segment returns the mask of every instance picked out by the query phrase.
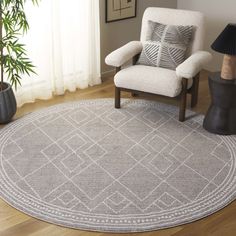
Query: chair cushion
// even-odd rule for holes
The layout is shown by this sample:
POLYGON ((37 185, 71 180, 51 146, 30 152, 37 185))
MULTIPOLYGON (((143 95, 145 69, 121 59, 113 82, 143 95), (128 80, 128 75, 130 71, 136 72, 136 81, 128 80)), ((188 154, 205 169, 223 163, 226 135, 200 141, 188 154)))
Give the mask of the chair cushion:
MULTIPOLYGON (((122 70, 116 74, 114 79, 116 87, 129 89, 134 90, 141 91, 149 93, 162 95, 170 97, 176 97, 181 93, 182 89, 182 82, 181 78, 177 77, 176 73, 175 71, 163 68, 146 66, 142 65, 135 65, 122 70)), ((191 88, 193 81, 192 79, 189 79, 188 87, 191 88)))
POLYGON ((203 14, 199 12, 186 10, 163 8, 162 8, 151 7, 146 9, 143 17, 141 35, 141 40, 139 41, 145 42, 147 37, 149 27, 148 25, 148 21, 158 22, 163 24, 170 25, 191 25, 195 26, 194 29, 194 37, 192 41, 191 45, 187 53, 187 57, 191 56, 195 52, 203 50, 204 46, 204 39, 206 22, 203 14))
POLYGON ((175 70, 177 66, 184 62, 186 58, 186 53, 192 39, 193 35, 193 26, 171 25, 166 25, 151 21, 148 21, 149 28, 146 40, 143 44, 143 49, 137 64, 153 66, 165 68, 175 70))

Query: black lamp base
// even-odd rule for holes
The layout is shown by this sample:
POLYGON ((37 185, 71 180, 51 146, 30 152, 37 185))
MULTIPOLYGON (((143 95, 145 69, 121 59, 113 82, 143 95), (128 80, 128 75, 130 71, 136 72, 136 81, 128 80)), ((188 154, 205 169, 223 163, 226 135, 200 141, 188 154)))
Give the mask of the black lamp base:
POLYGON ((209 85, 212 98, 212 102, 204 121, 203 127, 208 131, 215 134, 226 135, 236 135, 236 80, 224 80, 220 78, 220 73, 216 73, 209 76, 209 85))

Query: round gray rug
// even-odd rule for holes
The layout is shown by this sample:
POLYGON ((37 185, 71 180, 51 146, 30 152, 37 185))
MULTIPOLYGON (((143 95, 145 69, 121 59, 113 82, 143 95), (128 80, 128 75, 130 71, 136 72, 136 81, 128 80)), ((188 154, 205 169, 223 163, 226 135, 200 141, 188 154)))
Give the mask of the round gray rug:
POLYGON ((49 222, 68 227, 95 231, 118 232, 141 232, 176 226, 200 219, 220 210, 235 199, 236 179, 235 171, 236 137, 222 137, 210 134, 203 130, 202 125, 203 117, 190 112, 187 113, 191 118, 184 123, 178 123, 178 109, 174 107, 147 101, 123 100, 122 109, 116 111, 113 107, 113 100, 84 101, 55 106, 29 115, 7 126, 0 131, 0 197, 18 210, 37 218, 49 222))

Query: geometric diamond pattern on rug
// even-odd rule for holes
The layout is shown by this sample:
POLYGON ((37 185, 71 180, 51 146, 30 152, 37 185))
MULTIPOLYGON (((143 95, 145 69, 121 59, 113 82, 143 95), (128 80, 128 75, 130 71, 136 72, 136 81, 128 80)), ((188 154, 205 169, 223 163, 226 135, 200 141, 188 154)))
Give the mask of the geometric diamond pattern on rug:
POLYGON ((230 165, 225 165, 223 169, 222 167, 222 169, 216 176, 212 181, 216 186, 220 186, 224 181, 227 176, 227 172, 228 174, 230 170, 230 165))
POLYGON ((163 138, 162 138, 156 135, 153 139, 148 142, 148 145, 154 150, 159 153, 160 152, 169 145, 168 144, 163 138))
POLYGON ((69 203, 75 198, 73 194, 70 192, 68 191, 62 194, 62 195, 58 197, 64 204, 68 204, 69 203))
POLYGON ((5 169, 7 173, 11 173, 11 182, 12 180, 15 184, 15 182, 19 182, 19 181, 21 178, 22 177, 18 174, 16 169, 7 161, 6 160, 3 164, 4 168, 5 169))
POLYGON ((225 145, 218 145, 212 154, 216 156, 218 158, 226 163, 228 163, 231 159, 231 155, 229 151, 225 145))
POLYGON ((114 123, 116 124, 121 122, 127 117, 125 115, 120 112, 114 111, 113 113, 106 117, 109 119, 114 123))
POLYGON ((85 144, 86 144, 86 141, 81 138, 77 133, 76 135, 75 135, 65 142, 71 149, 71 150, 75 151, 81 147, 85 144))
POLYGON ((27 123, 20 127, 16 130, 15 131, 12 135, 10 140, 13 141, 14 141, 18 140, 22 138, 26 135, 32 132, 32 130, 36 129, 38 127, 32 122, 27 122, 27 123))
POLYGON ((179 145, 177 145, 177 146, 171 153, 173 156, 181 162, 182 162, 189 158, 192 154, 192 153, 183 147, 179 145))
POLYGON ((175 198, 174 198, 170 195, 168 193, 164 193, 160 198, 159 200, 167 206, 168 206, 172 205, 175 200, 175 198))
POLYGON ((128 154, 132 156, 132 157, 138 161, 139 161, 145 157, 149 154, 151 153, 149 152, 141 146, 139 145, 135 145, 135 146, 131 148, 128 152, 128 154))
POLYGON ((86 154, 93 160, 97 160, 102 157, 102 156, 106 154, 106 151, 100 146, 96 144, 94 145, 85 151, 86 154))
POLYGON ((162 114, 161 113, 156 111, 157 110, 152 110, 150 111, 142 117, 147 120, 148 121, 149 121, 154 124, 156 124, 162 120, 163 118, 162 114))
POLYGON ((79 124, 89 119, 89 115, 87 113, 89 112, 81 110, 77 110, 73 112, 70 116, 70 118, 76 122, 78 124, 79 124))
POLYGON ((113 100, 101 100, 103 101, 81 102, 56 106, 19 120, 0 132, 0 196, 17 208, 37 218, 69 227, 117 232, 117 231, 128 232, 158 229, 167 226, 173 226, 201 218, 220 209, 234 199, 226 188, 230 186, 230 192, 235 195, 235 162, 236 150, 232 145, 236 143, 234 136, 224 137, 208 134, 202 127, 203 117, 190 112, 191 116, 185 123, 178 122, 178 108, 155 102, 138 100, 123 100, 121 109, 117 110, 113 108, 113 100))
POLYGON ((89 111, 98 116, 103 116, 104 114, 105 113, 110 110, 111 110, 111 107, 107 104, 97 104, 97 106, 95 107, 92 108, 94 109, 89 109, 89 111))
POLYGON ((119 127, 126 123, 131 119, 134 117, 129 113, 126 111, 122 111, 118 109, 108 109, 102 116, 104 121, 111 125, 112 126, 119 127))
POLYGON ((130 204, 130 201, 128 200, 118 192, 116 192, 113 194, 104 201, 105 204, 111 209, 112 209, 113 212, 117 214, 118 213, 120 212, 130 204))
POLYGON ((172 119, 159 128, 159 131, 175 141, 176 142, 178 143, 179 142, 189 135, 192 130, 192 129, 186 126, 181 124, 179 121, 172 119))
POLYGON ((182 141, 181 142, 180 144, 187 149, 191 150, 192 153, 197 154, 197 155, 202 157, 206 155, 207 155, 213 151, 217 144, 217 143, 214 142, 214 140, 210 139, 199 133, 195 131, 194 131, 190 134, 189 134, 187 138, 182 141), (205 148, 202 148, 203 147, 205 148))
POLYGON ((72 180, 74 184, 84 191, 85 194, 91 199, 93 199, 98 195, 108 186, 113 182, 113 179, 101 168, 97 165, 93 164, 79 174, 75 176, 72 180), (89 188, 87 187, 90 186, 89 188))
POLYGON ((104 138, 97 143, 105 150, 109 153, 119 152, 119 153, 123 152, 126 153, 129 149, 131 147, 136 144, 127 137, 120 131, 115 130, 104 137, 102 137, 104 138))
POLYGON ((59 155, 63 153, 64 153, 64 151, 60 146, 55 143, 51 145, 50 146, 43 150, 42 149, 42 153, 44 153, 49 160, 53 159, 59 155))
POLYGON ((13 157, 14 156, 15 156, 21 152, 22 152, 22 149, 14 142, 10 142, 12 143, 7 144, 3 150, 2 154, 3 152, 3 155, 7 158, 5 159, 9 159, 13 157))
POLYGON ((37 170, 41 167, 45 165, 45 163, 48 163, 48 160, 43 154, 39 153, 36 150, 36 154, 34 151, 30 152, 27 150, 26 150, 22 152, 21 153, 14 156, 9 160, 9 162, 14 168, 21 177, 23 178, 30 174, 31 173, 37 170), (26 157, 30 155, 32 157, 29 159, 26 157))
POLYGON ((159 154, 151 161, 151 165, 152 163, 155 167, 156 168, 162 173, 164 173, 170 168, 173 163, 167 159, 166 159, 164 155, 160 154, 159 154))
POLYGON ((120 204, 125 198, 119 193, 118 192, 114 192, 116 193, 112 194, 111 198, 110 196, 109 199, 111 201, 116 205, 120 204))
POLYGON ((97 163, 101 167, 108 173, 115 178, 119 178, 126 173, 129 169, 133 167, 136 162, 128 155, 123 152, 108 152, 105 156, 98 160, 97 163), (116 156, 116 158, 112 158, 115 156, 116 156))
POLYGON ((178 191, 183 193, 188 199, 193 200, 195 199, 206 186, 209 182, 199 174, 194 171, 190 168, 184 165, 183 165, 172 174, 166 181, 170 185, 175 187, 178 191))
POLYGON ((36 154, 49 145, 51 145, 53 142, 49 136, 42 131, 37 129, 36 129, 31 132, 28 133, 15 141, 16 143, 23 151, 21 154, 25 152, 27 152, 27 154, 33 153, 36 154), (33 144, 34 142, 34 144, 33 148, 29 149, 29 144, 33 144), (37 145, 35 145, 35 142, 37 142, 37 145))
POLYGON ((111 126, 109 125, 103 120, 99 118, 95 117, 92 118, 94 119, 80 127, 80 130, 85 134, 92 140, 96 142, 101 139, 103 138, 113 130, 111 126))
POLYGON ((144 123, 139 120, 135 118, 131 120, 126 123, 121 127, 118 129, 122 132, 127 136, 133 140, 135 140, 137 142, 141 141, 144 137, 152 131, 152 129, 144 123))
POLYGON ((79 157, 80 156, 74 153, 73 153, 67 157, 66 158, 62 160, 63 165, 71 172, 73 172, 76 168, 84 163, 84 161, 79 157))
POLYGON ((107 206, 115 213, 116 213, 116 214, 120 212, 130 204, 130 201, 126 200, 123 201, 118 204, 114 204, 114 202, 113 202, 109 199, 108 199, 104 201, 107 206))
POLYGON ((120 179, 120 182, 124 185, 136 196, 140 199, 142 200, 146 198, 161 182, 161 180, 156 176, 149 172, 147 169, 140 165, 137 165, 127 173, 120 179))
POLYGON ((66 120, 62 118, 59 118, 54 121, 46 124, 40 129, 52 139, 56 141, 57 140, 62 138, 72 131, 73 130, 73 126, 66 120))
POLYGON ((202 176, 209 180, 210 181, 214 178, 219 171, 224 167, 225 163, 212 155, 206 155, 204 159, 203 158, 199 158, 198 155, 195 154, 184 163, 189 167, 194 170, 202 176))
POLYGON ((67 181, 66 177, 52 164, 51 163, 44 166, 35 172, 33 172, 26 177, 26 181, 35 192, 42 198, 43 198, 47 195, 52 191, 67 181))

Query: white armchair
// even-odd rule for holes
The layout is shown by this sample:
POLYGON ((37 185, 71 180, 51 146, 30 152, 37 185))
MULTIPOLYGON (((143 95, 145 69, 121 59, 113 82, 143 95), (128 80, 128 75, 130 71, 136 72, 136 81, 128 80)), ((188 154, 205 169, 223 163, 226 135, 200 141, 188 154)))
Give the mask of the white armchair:
POLYGON ((210 61, 212 57, 210 53, 202 51, 204 41, 205 23, 204 17, 202 13, 198 12, 172 9, 158 8, 148 8, 144 13, 142 25, 141 40, 131 42, 113 52, 107 56, 105 61, 108 65, 116 67, 116 74, 114 79, 116 88, 115 91, 115 107, 120 109, 120 99, 121 91, 128 91, 134 94, 144 93, 155 94, 171 97, 181 96, 179 119, 181 122, 185 121, 185 117, 187 94, 190 93, 192 97, 191 107, 196 107, 198 99, 199 77, 200 72, 206 64, 210 61), (189 51, 187 60, 178 66, 175 71, 163 68, 140 65, 135 65, 137 59, 143 48, 143 43, 146 39, 148 28, 148 20, 164 24, 179 25, 194 25, 195 27, 194 38, 189 51), (121 70, 122 65, 132 59, 133 59, 133 65, 125 69, 121 70))

